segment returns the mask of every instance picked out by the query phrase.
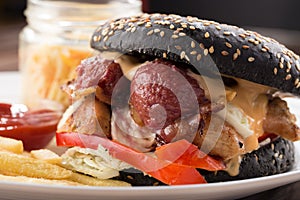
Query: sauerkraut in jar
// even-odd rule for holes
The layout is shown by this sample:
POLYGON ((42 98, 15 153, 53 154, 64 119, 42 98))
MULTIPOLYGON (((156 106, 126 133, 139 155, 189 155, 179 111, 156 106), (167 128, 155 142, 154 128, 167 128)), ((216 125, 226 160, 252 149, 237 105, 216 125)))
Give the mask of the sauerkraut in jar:
POLYGON ((61 86, 71 79, 75 76, 74 70, 80 63, 84 59, 92 55, 93 51, 89 46, 90 37, 95 29, 106 20, 112 18, 133 15, 137 14, 141 12, 141 2, 138 0, 88 0, 84 1, 72 0, 28 0, 25 14, 27 18, 27 25, 21 32, 19 38, 19 68, 22 78, 22 101, 30 108, 53 107, 57 109, 65 109, 71 102, 66 94, 61 90, 61 86))

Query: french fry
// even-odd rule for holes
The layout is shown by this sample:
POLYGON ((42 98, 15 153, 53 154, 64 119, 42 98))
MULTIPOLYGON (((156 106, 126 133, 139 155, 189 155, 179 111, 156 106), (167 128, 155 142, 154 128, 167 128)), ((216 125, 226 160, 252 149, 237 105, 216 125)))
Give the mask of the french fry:
POLYGON ((2 137, 0 135, 0 149, 1 149, 12 152, 18 154, 19 154, 23 153, 24 149, 23 146, 23 142, 20 140, 18 140, 10 138, 2 137))
POLYGON ((84 185, 76 182, 65 180, 52 180, 39 178, 35 178, 23 176, 18 176, 4 175, 0 174, 0 180, 3 181, 21 182, 42 184, 53 185, 60 185, 77 186, 81 186, 84 185))
POLYGON ((122 181, 106 179, 106 180, 96 178, 85 175, 79 173, 75 173, 75 171, 67 180, 80 183, 81 184, 93 186, 131 186, 130 184, 122 181))
POLYGON ((30 153, 32 157, 38 159, 38 160, 42 160, 52 164, 60 165, 62 160, 62 158, 58 155, 52 151, 47 149, 41 149, 37 150, 32 150, 30 153))
POLYGON ((72 174, 73 172, 56 165, 51 164, 43 161, 28 157, 7 152, 1 152, 0 150, 0 171, 2 171, 13 174, 25 176, 37 178, 54 179, 65 179, 69 178, 72 174))

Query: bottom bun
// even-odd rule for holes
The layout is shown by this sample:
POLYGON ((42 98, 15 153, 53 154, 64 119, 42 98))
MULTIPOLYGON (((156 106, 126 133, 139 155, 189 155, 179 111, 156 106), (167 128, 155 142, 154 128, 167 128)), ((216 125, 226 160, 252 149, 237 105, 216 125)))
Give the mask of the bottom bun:
POLYGON ((295 151, 294 144, 290 141, 279 137, 275 140, 268 144, 261 147, 257 150, 250 153, 244 155, 242 158, 239 170, 239 174, 236 176, 230 176, 227 172, 223 171, 214 172, 210 172, 202 170, 199 170, 208 182, 216 182, 227 181, 248 179, 251 178, 267 176, 286 172, 292 169, 295 162, 295 151))
MULTIPOLYGON (((205 178, 208 183, 218 182, 247 179, 252 178, 272 175, 282 173, 291 170, 295 162, 295 152, 294 146, 292 142, 279 137, 275 140, 268 144, 261 147, 257 150, 247 154, 243 155, 240 166, 239 171, 239 175, 235 176, 231 176, 225 171, 211 172, 203 170, 198 170, 205 178)), ((149 186, 164 185, 163 183, 149 176, 138 170, 134 169, 129 169, 121 172, 120 171, 120 175, 115 179, 126 181, 134 186, 149 186)))

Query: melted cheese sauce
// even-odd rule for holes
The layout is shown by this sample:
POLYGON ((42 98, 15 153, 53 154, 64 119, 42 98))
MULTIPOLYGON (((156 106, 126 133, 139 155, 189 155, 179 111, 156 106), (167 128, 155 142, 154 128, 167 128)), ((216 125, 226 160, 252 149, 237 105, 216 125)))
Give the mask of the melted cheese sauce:
POLYGON ((254 83, 244 80, 240 79, 236 79, 238 83, 238 85, 232 88, 236 91, 236 96, 232 99, 231 103, 235 106, 241 109, 241 110, 247 118, 250 126, 250 128, 253 132, 253 134, 249 136, 245 137, 245 146, 247 153, 259 147, 257 138, 264 134, 263 126, 263 122, 265 118, 267 112, 268 98, 266 94, 270 91, 270 87, 265 86, 254 83))
POLYGON ((242 109, 244 113, 248 116, 250 123, 251 128, 257 136, 259 136, 263 134, 262 122, 266 116, 268 100, 266 93, 268 93, 269 89, 269 87, 262 86, 251 82, 239 79, 238 81, 238 85, 233 89, 235 89, 237 93, 235 98, 230 102, 242 109))
POLYGON ((113 60, 120 65, 120 66, 125 77, 131 81, 136 71, 140 66, 143 63, 138 62, 134 57, 126 55, 116 52, 102 52, 101 55, 104 58, 113 60))

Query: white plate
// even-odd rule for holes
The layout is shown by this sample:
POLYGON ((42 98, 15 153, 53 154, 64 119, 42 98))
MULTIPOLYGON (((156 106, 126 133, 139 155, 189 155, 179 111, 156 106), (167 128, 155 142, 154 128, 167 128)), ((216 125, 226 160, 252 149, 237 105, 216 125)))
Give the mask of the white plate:
MULTIPOLYGON (((245 180, 220 183, 215 183, 199 185, 171 186, 147 187, 134 187, 130 188, 114 187, 92 187, 88 186, 84 187, 74 186, 66 186, 44 185, 29 183, 21 183, 0 181, 0 199, 49 199, 47 198, 56 199, 56 198, 73 200, 80 199, 137 199, 190 199, 230 199, 243 197, 280 186, 300 180, 300 142, 296 142, 297 162, 296 166, 292 171, 282 174, 259 178, 245 180)), ((18 102, 20 91, 19 74, 16 72, 7 72, 3 73, 0 73, 0 101, 13 102, 18 102)), ((294 109, 298 109, 296 103, 291 106, 294 109)))

